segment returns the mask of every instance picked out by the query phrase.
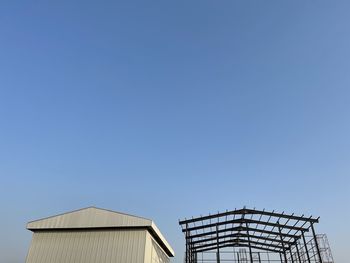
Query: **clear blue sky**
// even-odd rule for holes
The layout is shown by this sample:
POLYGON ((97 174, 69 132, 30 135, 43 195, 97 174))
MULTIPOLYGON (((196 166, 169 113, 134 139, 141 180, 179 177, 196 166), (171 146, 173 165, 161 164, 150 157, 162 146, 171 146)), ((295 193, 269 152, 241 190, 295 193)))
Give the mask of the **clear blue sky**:
POLYGON ((25 229, 26 221, 91 205, 153 218, 177 252, 176 263, 182 262, 184 239, 177 223, 177 219, 244 206, 282 210, 322 217, 317 230, 328 234, 337 263, 347 263, 350 210, 350 1, 256 0, 105 1, 10 1, 0 3, 0 202, 1 212, 0 263, 23 263, 32 234, 25 229))

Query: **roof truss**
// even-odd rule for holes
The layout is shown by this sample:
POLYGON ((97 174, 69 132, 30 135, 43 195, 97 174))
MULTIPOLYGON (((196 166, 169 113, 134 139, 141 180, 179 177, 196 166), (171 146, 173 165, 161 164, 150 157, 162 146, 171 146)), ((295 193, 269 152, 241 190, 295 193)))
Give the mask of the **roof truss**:
POLYGON ((190 253, 194 253, 218 249, 226 247, 247 247, 279 253, 289 250, 301 237, 306 231, 307 233, 314 223, 318 223, 319 218, 300 216, 292 214, 278 213, 274 211, 270 212, 263 210, 259 210, 243 208, 243 209, 236 210, 188 219, 178 221, 186 238, 186 248, 190 253))

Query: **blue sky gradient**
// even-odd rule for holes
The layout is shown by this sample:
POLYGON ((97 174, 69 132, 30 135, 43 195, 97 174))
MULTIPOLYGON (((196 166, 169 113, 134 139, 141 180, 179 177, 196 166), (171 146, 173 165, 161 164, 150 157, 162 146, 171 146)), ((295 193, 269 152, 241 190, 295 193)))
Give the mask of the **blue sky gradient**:
POLYGON ((317 231, 328 233, 336 263, 347 263, 347 256, 350 214, 349 208, 350 194, 350 2, 346 0, 290 1, 273 0, 109 1, 1 1, 0 8, 0 199, 2 233, 0 239, 0 262, 19 263, 24 261, 32 234, 24 228, 27 221, 91 205, 153 218, 177 252, 175 263, 183 262, 184 241, 177 219, 246 206, 318 216, 322 216, 317 231))

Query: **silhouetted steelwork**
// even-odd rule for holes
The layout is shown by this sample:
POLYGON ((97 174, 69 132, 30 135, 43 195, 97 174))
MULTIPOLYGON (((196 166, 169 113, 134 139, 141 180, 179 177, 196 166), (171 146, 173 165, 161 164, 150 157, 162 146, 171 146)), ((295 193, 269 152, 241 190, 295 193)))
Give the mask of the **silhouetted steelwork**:
MULTIPOLYGON (((221 263, 225 262, 250 263, 258 262, 307 263, 333 263, 333 259, 325 261, 319 238, 315 231, 314 224, 319 223, 319 218, 300 216, 292 214, 278 213, 274 211, 270 212, 263 210, 249 209, 245 208, 241 209, 199 217, 178 221, 186 238, 186 242, 185 263, 210 262, 214 262, 221 263), (221 254, 229 249, 242 248, 238 253, 236 250, 229 252, 232 254, 229 259, 223 259, 221 254), (209 253, 209 251, 215 251, 215 258, 204 262, 203 253, 209 253), (273 252, 276 255, 273 260, 271 255, 273 252), (262 259, 262 255, 267 255, 267 259, 262 259), (306 236, 305 233, 310 233, 312 237, 306 236), (197 256, 202 254, 202 260, 197 256), (248 253, 244 248, 248 248, 248 253)), ((329 245, 327 251, 331 256, 329 245)))

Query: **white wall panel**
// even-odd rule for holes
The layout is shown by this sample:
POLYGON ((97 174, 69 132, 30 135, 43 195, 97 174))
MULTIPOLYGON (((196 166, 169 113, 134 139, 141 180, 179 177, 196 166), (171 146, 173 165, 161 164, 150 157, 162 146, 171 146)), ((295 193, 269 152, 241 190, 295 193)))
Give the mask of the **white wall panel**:
POLYGON ((145 259, 144 263, 169 263, 170 261, 170 259, 165 252, 158 244, 151 235, 151 234, 147 232, 146 238, 145 251, 145 259))
POLYGON ((87 230, 65 231, 59 231, 34 232, 32 243, 25 263, 114 263, 145 263, 145 246, 147 230, 87 230))

